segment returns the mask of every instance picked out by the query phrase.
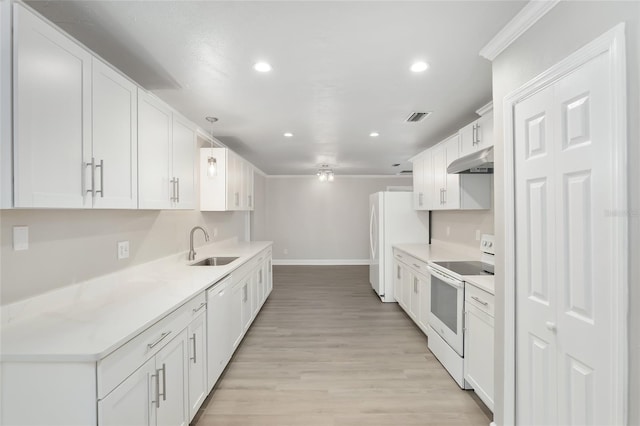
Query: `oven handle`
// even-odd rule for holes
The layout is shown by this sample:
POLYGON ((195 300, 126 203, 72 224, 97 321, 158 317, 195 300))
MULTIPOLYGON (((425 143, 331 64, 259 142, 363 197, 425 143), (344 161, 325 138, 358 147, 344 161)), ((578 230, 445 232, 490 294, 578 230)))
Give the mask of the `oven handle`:
POLYGON ((426 266, 431 275, 439 279, 449 285, 458 289, 464 289, 464 282, 455 279, 444 274, 430 266, 426 266))

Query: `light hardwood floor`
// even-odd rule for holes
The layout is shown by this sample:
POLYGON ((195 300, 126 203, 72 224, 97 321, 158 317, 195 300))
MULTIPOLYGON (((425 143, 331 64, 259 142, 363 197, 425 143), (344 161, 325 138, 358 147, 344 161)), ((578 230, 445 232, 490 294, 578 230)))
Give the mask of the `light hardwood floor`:
POLYGON ((274 266, 274 290, 197 418, 197 426, 244 426, 389 425, 400 426, 423 425, 488 425, 490 420, 469 391, 462 391, 428 350, 425 337, 395 303, 382 304, 368 285, 368 266, 274 266))

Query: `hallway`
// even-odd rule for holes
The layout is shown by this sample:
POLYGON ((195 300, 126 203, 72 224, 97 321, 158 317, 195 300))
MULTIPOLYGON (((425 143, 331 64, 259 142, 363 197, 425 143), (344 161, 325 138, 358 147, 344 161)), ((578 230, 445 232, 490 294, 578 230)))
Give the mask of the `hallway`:
POLYGON ((395 303, 382 304, 368 285, 368 266, 275 266, 274 271, 274 290, 214 390, 196 418, 197 426, 278 426, 389 425, 400 426, 423 425, 488 425, 490 420, 473 397, 473 392, 462 391, 428 350, 425 337, 395 303))

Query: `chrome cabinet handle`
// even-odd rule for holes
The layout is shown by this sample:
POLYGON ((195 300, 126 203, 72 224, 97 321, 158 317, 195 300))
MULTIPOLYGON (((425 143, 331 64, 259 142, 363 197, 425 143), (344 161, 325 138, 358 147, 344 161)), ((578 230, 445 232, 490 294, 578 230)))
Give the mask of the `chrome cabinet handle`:
POLYGON ((443 189, 443 204, 446 204, 447 200, 447 189, 443 189))
POLYGON ((485 306, 488 306, 488 302, 486 302, 482 300, 475 296, 472 296, 471 298, 481 304, 485 306))
POLYGON ((197 313, 198 312, 206 306, 207 304, 206 302, 202 302, 198 307, 199 308, 193 308, 192 311, 193 313, 197 313))
POLYGON ((263 272, 261 269, 259 272, 259 284, 262 284, 263 280, 263 272))
POLYGON ((196 335, 197 334, 193 333, 192 337, 189 339, 193 341, 193 347, 192 345, 193 352, 193 356, 189 358, 194 361, 192 362, 195 364, 197 363, 196 354, 197 347, 196 346, 196 335))
POLYGON ((171 178, 170 180, 171 186, 171 194, 170 201, 172 201, 172 202, 176 200, 175 193, 175 178, 171 178))
POLYGON ((245 284, 243 288, 243 302, 246 302, 248 298, 248 296, 247 285, 245 284))
POLYGON ((420 266, 414 263, 413 266, 418 269, 420 269, 420 266))
POLYGON ((156 346, 163 340, 173 332, 170 331, 168 332, 163 332, 159 338, 154 342, 147 344, 148 350, 153 348, 156 346))
POLYGON ((475 124, 473 125, 472 140, 472 145, 475 146, 477 142, 477 124, 475 124))
POLYGON ((417 278, 414 277, 414 293, 417 293, 417 278))
POLYGON ((176 194, 176 202, 179 203, 180 201, 180 185, 179 178, 176 178, 176 189, 177 187, 176 194))
POLYGON ((151 375, 151 379, 155 378, 155 400, 151 400, 152 404, 155 404, 156 408, 160 408, 160 395, 159 382, 158 371, 160 370, 156 370, 156 374, 151 375))
POLYGON ((95 168, 100 168, 100 190, 94 192, 97 193, 95 194, 100 193, 101 198, 104 198, 104 160, 100 160, 100 164, 99 165, 95 165, 95 168))
POLYGON ((162 369, 158 370, 158 375, 161 370, 162 372, 162 384, 163 382, 162 388, 163 392, 158 394, 158 401, 160 394, 163 398, 163 401, 166 401, 166 365, 164 362, 162 365, 162 369))
POLYGON ((85 170, 87 167, 91 167, 91 189, 86 189, 86 194, 90 193, 95 196, 95 160, 92 156, 91 162, 85 163, 85 170))

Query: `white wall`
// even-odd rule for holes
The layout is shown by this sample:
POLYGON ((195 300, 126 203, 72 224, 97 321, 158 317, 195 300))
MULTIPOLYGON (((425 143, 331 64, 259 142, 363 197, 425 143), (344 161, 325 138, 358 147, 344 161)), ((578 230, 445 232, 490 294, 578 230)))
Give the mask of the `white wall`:
POLYGON ((275 176, 266 178, 266 227, 263 238, 274 241, 273 259, 363 261, 368 261, 369 227, 368 207, 370 194, 383 190, 388 186, 412 186, 412 179, 405 177, 364 177, 336 176, 335 181, 331 183, 322 183, 314 176, 279 177, 275 176))
MULTIPOLYGON (((495 188, 502 188, 504 179, 503 148, 503 99, 508 94, 581 47, 621 22, 626 22, 627 28, 628 94, 629 132, 630 208, 628 214, 630 226, 630 332, 630 375, 629 425, 640 425, 640 334, 640 261, 640 204, 640 168, 636 167, 640 163, 639 98, 640 38, 639 34, 640 14, 640 2, 595 1, 591 2, 567 1, 560 3, 493 61, 493 102, 495 110, 495 188)), ((503 365, 504 321, 502 314, 505 305, 504 292, 504 248, 498 243, 496 265, 496 365, 503 365)), ((503 388, 503 372, 497 368, 495 394, 495 419, 499 426, 505 424, 502 413, 504 399, 514 396, 503 388)), ((505 202, 501 191, 496 191, 495 202, 496 236, 498 242, 504 239, 504 216, 505 202)))

